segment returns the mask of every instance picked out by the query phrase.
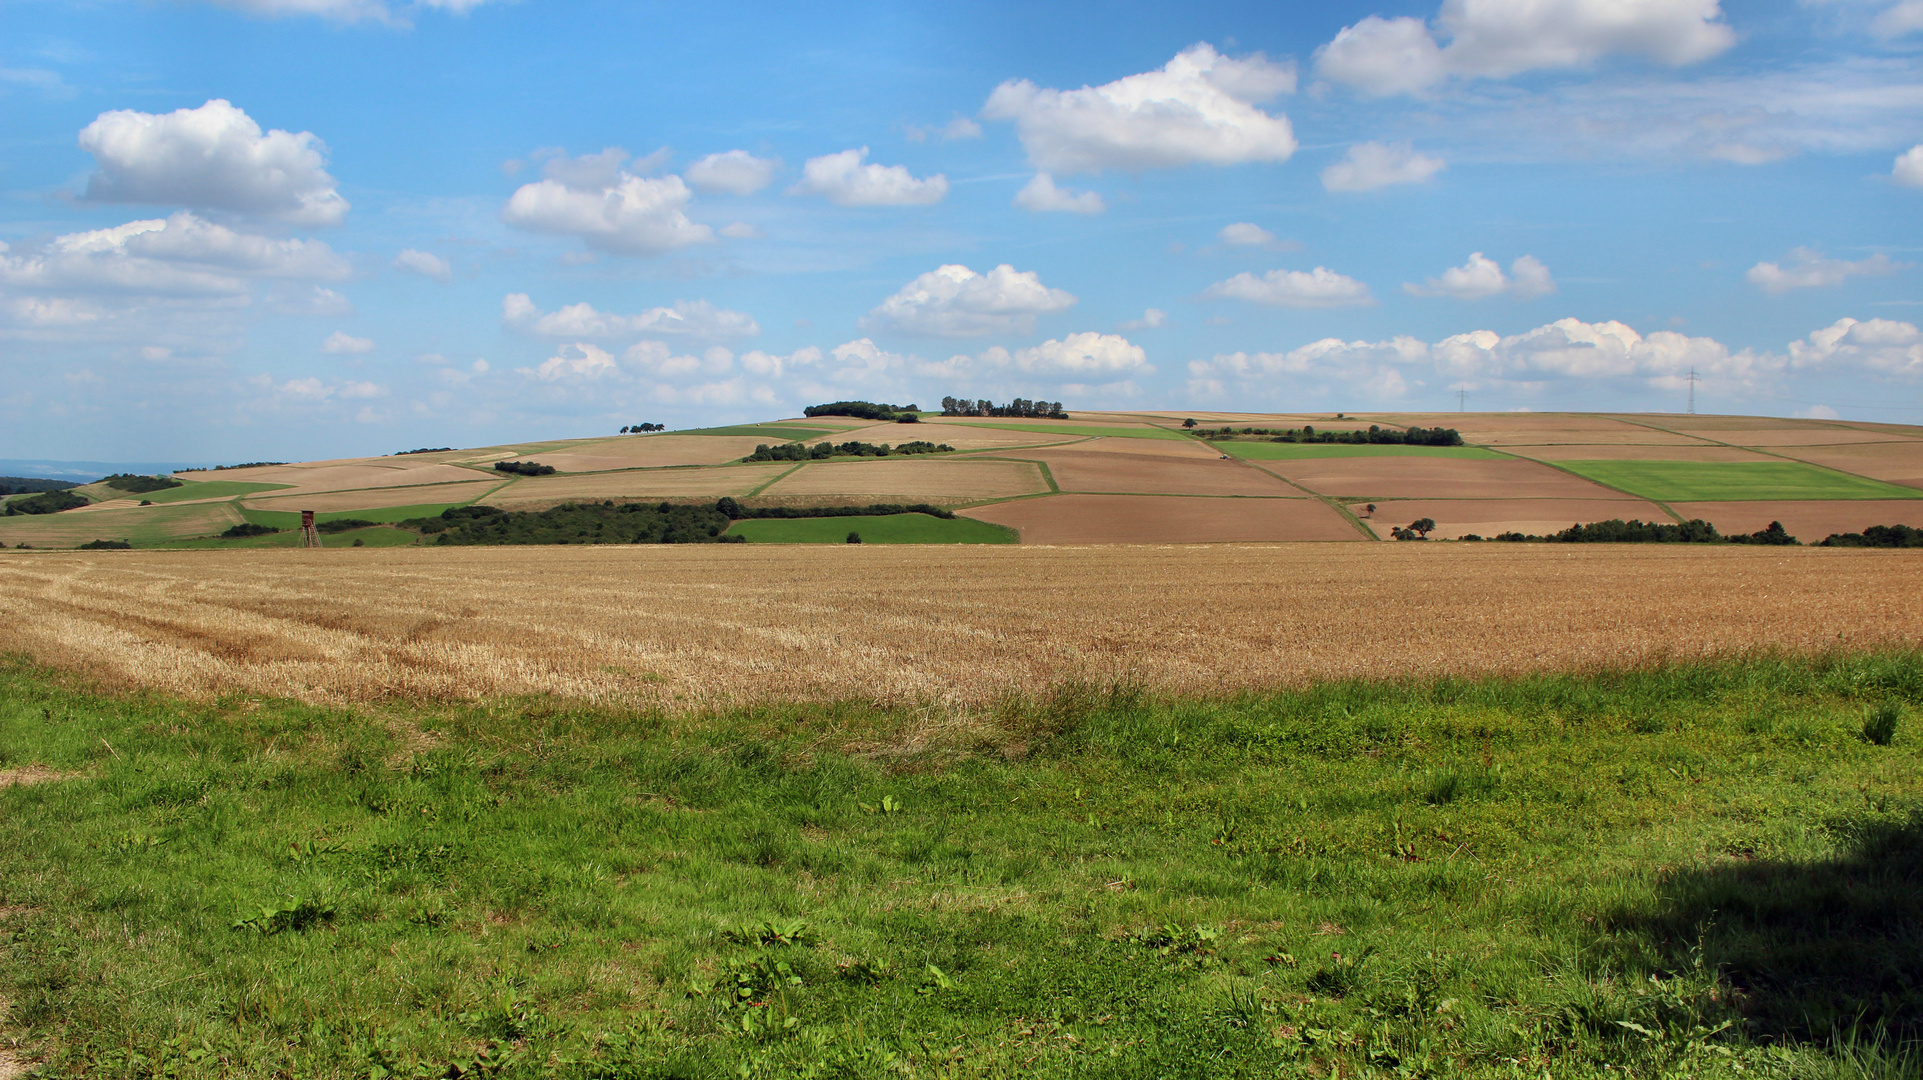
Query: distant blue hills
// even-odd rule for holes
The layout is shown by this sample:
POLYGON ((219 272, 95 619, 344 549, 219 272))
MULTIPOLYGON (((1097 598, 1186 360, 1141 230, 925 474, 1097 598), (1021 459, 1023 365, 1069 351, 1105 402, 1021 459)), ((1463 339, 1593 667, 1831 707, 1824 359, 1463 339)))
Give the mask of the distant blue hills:
POLYGON ((187 468, 211 468, 213 463, 176 461, 168 462, 122 462, 66 461, 26 459, 0 459, 0 475, 24 478, 37 478, 88 483, 119 472, 148 475, 161 474, 187 468))

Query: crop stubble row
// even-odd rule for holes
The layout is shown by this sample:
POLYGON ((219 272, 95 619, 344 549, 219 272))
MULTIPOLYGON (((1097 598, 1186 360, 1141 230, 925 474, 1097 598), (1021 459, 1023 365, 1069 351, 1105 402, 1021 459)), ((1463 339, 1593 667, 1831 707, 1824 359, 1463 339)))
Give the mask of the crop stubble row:
POLYGON ((784 699, 868 699, 971 707, 1066 680, 1134 679, 1155 690, 1211 694, 1337 677, 1419 676, 1595 667, 1774 646, 1793 650, 1923 641, 1923 612, 1913 602, 1923 554, 1857 550, 1375 545, 1228 545, 1063 548, 699 547, 506 548, 10 554, 0 558, 0 648, 103 680, 195 696, 241 691, 333 703, 397 696, 437 699, 545 693, 604 704, 707 706, 784 699))

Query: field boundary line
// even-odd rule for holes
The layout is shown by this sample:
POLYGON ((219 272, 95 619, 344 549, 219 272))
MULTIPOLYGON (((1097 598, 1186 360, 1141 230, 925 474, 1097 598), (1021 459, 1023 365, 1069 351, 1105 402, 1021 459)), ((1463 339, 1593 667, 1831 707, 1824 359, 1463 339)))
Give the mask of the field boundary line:
POLYGON ((768 480, 761 485, 744 494, 742 498, 750 498, 760 494, 768 488, 803 468, 808 462, 797 462, 793 467, 778 474, 768 480))

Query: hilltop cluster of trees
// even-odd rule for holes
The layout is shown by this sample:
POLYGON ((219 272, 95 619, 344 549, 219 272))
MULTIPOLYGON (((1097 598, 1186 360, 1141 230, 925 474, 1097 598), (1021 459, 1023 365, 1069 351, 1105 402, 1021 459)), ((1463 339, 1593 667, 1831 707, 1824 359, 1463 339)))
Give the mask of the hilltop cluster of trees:
MULTIPOLYGON (((229 470, 286 465, 290 463, 281 461, 257 461, 228 465, 219 465, 212 467, 211 471, 225 471, 229 470)), ((174 470, 177 473, 210 471, 205 468, 183 468, 174 470)))
POLYGON ((1847 547, 1912 548, 1923 547, 1923 530, 1898 524, 1890 526, 1870 526, 1860 533, 1831 534, 1814 546, 1847 547))
POLYGON ((34 478, 0 476, 0 497, 14 494, 37 493, 66 490, 80 485, 76 482, 34 478))
POLYGON ((744 542, 742 538, 721 536, 731 520, 712 506, 663 503, 656 505, 603 503, 565 504, 541 511, 506 511, 486 506, 453 507, 435 518, 411 519, 398 524, 431 537, 440 545, 490 545, 687 543, 744 542))
POLYGON ((441 447, 439 448, 421 448, 396 452, 393 456, 403 456, 417 454, 448 452, 455 448, 447 447, 441 447))
POLYGON ((85 497, 64 489, 44 492, 6 502, 4 516, 51 514, 86 506, 91 502, 85 497))
POLYGON ((753 453, 741 460, 750 462, 763 461, 798 461, 819 460, 841 456, 861 456, 884 457, 894 455, 910 455, 954 451, 952 446, 919 440, 893 446, 886 444, 872 444, 855 441, 834 444, 823 442, 807 445, 796 443, 773 445, 759 444, 753 453))
POLYGON ((862 506, 788 507, 744 507, 732 497, 722 497, 715 505, 715 509, 732 520, 813 518, 863 516, 888 516, 905 513, 919 513, 943 519, 953 519, 956 515, 951 511, 928 504, 873 504, 862 506))
POLYGON ((945 397, 941 401, 944 416, 1069 419, 1061 402, 1033 401, 1014 397, 1008 405, 996 405, 987 399, 968 400, 945 397))
POLYGON ((840 401, 807 407, 802 411, 805 417, 828 416, 842 416, 883 421, 912 422, 918 421, 919 406, 915 404, 899 405, 861 401, 840 401))
POLYGON ((531 461, 497 461, 494 465, 495 469, 502 472, 525 476, 542 476, 556 473, 555 467, 531 461))
POLYGON ((621 427, 620 434, 657 432, 665 430, 665 425, 654 423, 644 423, 621 427))
POLYGON ((134 474, 113 474, 103 478, 101 482, 110 487, 133 494, 141 494, 184 486, 182 482, 171 477, 149 476, 134 474))
POLYGON ((1438 427, 1429 429, 1414 427, 1404 430, 1386 429, 1372 424, 1367 430, 1331 431, 1318 432, 1314 427, 1306 425, 1298 429, 1274 429, 1253 427, 1200 429, 1194 433, 1208 441, 1230 441, 1246 438, 1265 438, 1270 442, 1439 446, 1460 446, 1464 444, 1457 430, 1438 427))
MULTIPOLYGON (((1722 535, 1713 524, 1701 519, 1694 519, 1680 524, 1612 519, 1588 524, 1576 524, 1562 531, 1546 536, 1509 531, 1492 538, 1501 542, 1571 543, 1645 543, 1746 544, 1778 546, 1796 546, 1800 541, 1788 534, 1780 522, 1772 522, 1765 529, 1749 534, 1722 535)), ((1467 534, 1461 539, 1473 541, 1485 539, 1475 534, 1467 534)))

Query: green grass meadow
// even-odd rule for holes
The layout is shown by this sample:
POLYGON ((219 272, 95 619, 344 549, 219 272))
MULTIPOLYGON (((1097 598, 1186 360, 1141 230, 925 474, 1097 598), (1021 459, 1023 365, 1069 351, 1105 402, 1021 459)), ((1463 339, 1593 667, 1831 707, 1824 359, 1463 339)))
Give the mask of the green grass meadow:
POLYGON ((730 535, 742 535, 751 543, 807 544, 846 543, 849 532, 859 533, 864 544, 1011 544, 1017 542, 1017 533, 1005 527, 966 518, 943 519, 920 513, 904 513, 891 515, 788 519, 755 519, 738 521, 727 530, 730 535))
POLYGON ((1798 462, 1700 462, 1605 460, 1555 461, 1556 466, 1644 498, 1667 502, 1790 500, 1870 500, 1923 498, 1922 491, 1798 462))
POLYGON ((192 500, 235 497, 291 488, 289 484, 219 480, 203 481, 188 480, 183 482, 182 486, 136 495, 120 493, 116 497, 142 499, 159 504, 192 500))
MULTIPOLYGON (((349 518, 384 523, 392 523, 418 518, 437 516, 449 508, 468 503, 437 503, 352 510, 316 512, 316 522, 349 518)), ((285 529, 299 529, 300 513, 296 511, 261 510, 242 506, 241 511, 249 522, 285 529)))
MULTIPOLYGON (((296 527, 287 531, 259 536, 231 538, 216 536, 166 542, 153 546, 178 549, 292 548, 303 546, 297 521, 296 527)), ((378 526, 321 535, 322 547, 353 547, 355 540, 360 540, 365 547, 392 547, 413 545, 419 541, 419 534, 403 529, 378 526)))
POLYGON ((16 664, 0 669, 0 769, 39 765, 66 777, 0 792, 0 995, 12 1004, 0 1042, 52 1077, 1809 1077, 1912 1077, 1923 1064, 1923 653, 1736 660, 1531 678, 1333 684, 1211 699, 1167 699, 1128 688, 1066 685, 972 713, 848 702, 688 714, 591 709, 545 700, 336 709, 235 697, 212 702, 95 694, 66 677, 16 664), (1900 715, 1894 740, 1879 746, 1862 733, 1879 710, 1900 715))
POLYGON ((1294 443, 1232 440, 1208 443, 1213 448, 1239 458, 1254 460, 1302 460, 1357 457, 1422 457, 1482 460, 1509 459, 1508 455, 1478 447, 1434 447, 1384 444, 1294 443))

